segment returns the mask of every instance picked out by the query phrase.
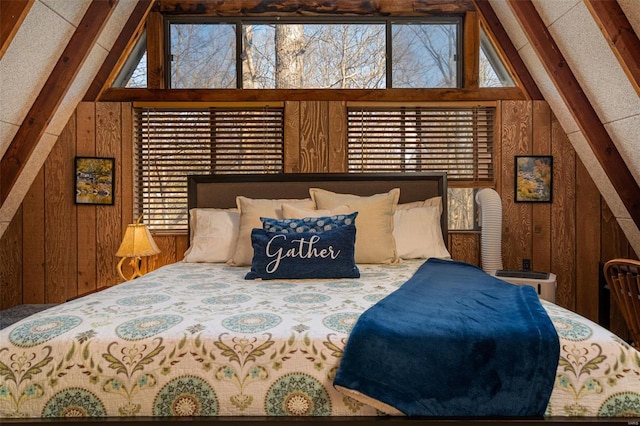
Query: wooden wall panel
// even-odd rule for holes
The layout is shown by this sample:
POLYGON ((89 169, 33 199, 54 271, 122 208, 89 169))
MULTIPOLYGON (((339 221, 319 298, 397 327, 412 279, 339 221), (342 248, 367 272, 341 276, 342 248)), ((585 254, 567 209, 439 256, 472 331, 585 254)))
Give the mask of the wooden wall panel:
POLYGON ((531 203, 514 203, 515 173, 515 155, 526 155, 531 153, 531 141, 532 129, 531 122, 532 110, 531 103, 526 101, 508 101, 502 102, 501 131, 501 158, 502 170, 501 187, 496 190, 501 194, 503 209, 503 262, 505 269, 520 269, 523 257, 531 259, 531 238, 532 212, 531 203))
MULTIPOLYGON (((96 289, 97 283, 97 263, 96 210, 96 205, 85 204, 87 205, 77 205, 77 220, 78 238, 77 242, 78 252, 78 263, 77 278, 78 294, 83 294, 96 289)), ((96 140, 95 103, 79 103, 76 112, 77 133, 76 140, 76 155, 91 157, 96 156, 96 140)))
POLYGON ((347 118, 346 103, 338 101, 328 102, 328 172, 347 172, 347 118))
POLYGON ((121 206, 120 210, 121 218, 122 236, 127 226, 135 221, 133 216, 134 208, 134 188, 133 184, 134 180, 134 151, 133 128, 134 124, 133 109, 131 103, 123 103, 121 106, 121 125, 120 134, 121 138, 120 157, 120 178, 118 186, 120 197, 121 206))
POLYGON ((299 130, 300 134, 300 172, 315 173, 328 172, 328 136, 329 132, 328 123, 328 102, 311 101, 300 103, 300 126, 299 130))
POLYGON ((31 304, 40 304, 45 302, 45 200, 44 167, 36 177, 22 204, 22 270, 23 290, 22 303, 31 304))
POLYGON ((74 204, 73 190, 74 180, 74 160, 76 143, 75 139, 76 131, 76 118, 74 114, 60 135, 45 164, 45 258, 46 262, 45 271, 45 303, 60 303, 77 294, 77 247, 75 243, 76 239, 76 210, 74 204))
POLYGON ((600 223, 601 199, 599 191, 582 162, 576 160, 576 244, 575 248, 576 262, 580 266, 576 268, 576 285, 575 289, 576 309, 578 313, 592 320, 597 322, 599 303, 598 297, 599 293, 599 277, 600 243, 601 228, 600 223))
POLYGON ((22 249, 22 206, 18 211, 0 239, 0 305, 0 309, 6 309, 22 303, 23 293, 22 295, 23 287, 15 283, 22 283, 22 270, 21 265, 22 249))
MULTIPOLYGON (((552 203, 536 203, 531 205, 532 211, 532 239, 531 243, 532 251, 531 261, 533 270, 544 271, 551 271, 551 215, 552 203)), ((531 153, 534 155, 551 155, 551 111, 547 103, 543 101, 534 101, 532 104, 532 148, 531 153)))
POLYGON ((551 226, 551 235, 552 239, 551 256, 552 262, 551 269, 557 276, 557 285, 556 298, 557 304, 575 311, 575 273, 576 269, 575 230, 575 195, 576 189, 575 172, 576 168, 575 152, 555 116, 552 121, 552 152, 556 161, 554 161, 554 187, 553 212, 551 226))
POLYGON ((480 267, 480 237, 479 233, 473 233, 469 232, 465 233, 457 233, 449 232, 449 237, 448 246, 452 259, 473 264, 480 267))
POLYGON ((155 235, 153 238, 161 252, 157 255, 151 256, 146 259, 147 264, 146 266, 147 270, 153 270, 164 265, 176 262, 178 257, 176 240, 177 240, 175 236, 167 235, 155 235))
POLYGON ((301 172, 300 167, 300 109, 300 102, 294 101, 286 101, 284 108, 284 173, 297 173, 301 172))
MULTIPOLYGON (((121 229, 122 229, 120 209, 121 205, 121 191, 119 190, 122 185, 121 172, 121 133, 122 129, 121 116, 121 105, 117 103, 96 103, 96 155, 116 158, 114 206, 97 206, 96 217, 97 229, 96 233, 97 249, 99 255, 97 259, 97 287, 109 286, 121 281, 116 270, 119 259, 114 256, 122 239, 121 229)), ((127 185, 132 185, 128 181, 127 185)))

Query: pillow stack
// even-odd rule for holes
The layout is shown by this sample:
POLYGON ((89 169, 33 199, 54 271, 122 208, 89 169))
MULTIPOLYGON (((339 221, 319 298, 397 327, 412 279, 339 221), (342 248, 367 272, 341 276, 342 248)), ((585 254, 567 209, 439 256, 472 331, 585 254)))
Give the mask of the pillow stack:
POLYGON ((397 187, 386 193, 364 196, 337 193, 318 188, 309 188, 309 199, 253 199, 241 196, 236 197, 237 209, 215 209, 197 208, 190 211, 191 244, 185 255, 184 262, 225 262, 232 266, 252 266, 247 278, 353 278, 360 275, 355 263, 390 264, 400 263, 402 259, 416 259, 434 257, 450 259, 443 237, 440 223, 442 212, 441 196, 406 204, 398 204, 400 191, 397 187))

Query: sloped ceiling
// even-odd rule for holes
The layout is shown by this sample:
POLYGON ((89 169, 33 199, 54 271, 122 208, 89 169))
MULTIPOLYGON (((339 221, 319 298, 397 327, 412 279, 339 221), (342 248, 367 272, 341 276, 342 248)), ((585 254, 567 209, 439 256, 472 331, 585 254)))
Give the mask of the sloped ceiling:
MULTIPOLYGON (((0 156, 4 156, 18 130, 91 3, 87 0, 36 0, 33 4, 11 43, 0 60, 0 156)), ((137 0, 119 0, 89 54, 35 148, 9 195, 0 208, 0 236, 4 233, 61 132, 92 81, 97 71, 106 57, 134 7, 137 0)))
MULTIPOLYGON (((640 141, 638 137, 640 129, 640 99, 583 1, 579 0, 533 0, 535 8, 547 27, 554 40, 628 167, 636 182, 640 182, 640 141)), ((567 134, 581 160, 585 165, 636 252, 640 252, 640 232, 590 147, 572 114, 557 90, 506 0, 490 0, 491 5, 539 87, 567 134)), ((637 33, 640 26, 640 3, 636 0, 621 0, 620 4, 637 33)))
MULTIPOLYGON (((582 0, 533 0, 534 5, 635 179, 640 183, 640 99, 582 0)), ((0 62, 0 156, 4 155, 18 129, 89 5, 89 0, 36 0, 0 62)), ((628 212, 586 140, 584 135, 535 52, 506 0, 488 0, 555 114, 636 252, 640 254, 640 231, 628 212)), ((13 189, 0 208, 0 237, 6 229, 63 128, 84 94, 136 4, 136 0, 120 0, 72 85, 36 147, 13 189)), ((636 0, 618 0, 636 33, 640 34, 640 3, 636 0)))

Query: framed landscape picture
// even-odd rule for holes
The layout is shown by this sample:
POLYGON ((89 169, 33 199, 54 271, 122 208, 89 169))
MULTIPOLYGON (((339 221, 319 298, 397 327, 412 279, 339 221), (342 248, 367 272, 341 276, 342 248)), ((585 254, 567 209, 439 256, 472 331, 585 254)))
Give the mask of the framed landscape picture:
POLYGON ((90 157, 75 157, 75 204, 82 204, 114 205, 114 173, 115 163, 114 158, 90 157))
POLYGON ((537 202, 548 203, 552 201, 553 161, 553 156, 515 156, 515 202, 537 202))

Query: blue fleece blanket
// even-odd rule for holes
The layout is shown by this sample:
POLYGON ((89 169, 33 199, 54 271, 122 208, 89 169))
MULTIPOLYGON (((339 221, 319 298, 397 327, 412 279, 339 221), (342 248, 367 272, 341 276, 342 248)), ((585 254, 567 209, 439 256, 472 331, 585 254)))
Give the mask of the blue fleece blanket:
POLYGON ((459 262, 429 259, 418 270, 415 275, 396 291, 363 313, 352 330, 333 384, 351 395, 358 394, 368 401, 380 402, 410 416, 542 416, 549 401, 559 358, 559 341, 554 327, 532 287, 512 285, 487 274, 475 266, 459 262))

